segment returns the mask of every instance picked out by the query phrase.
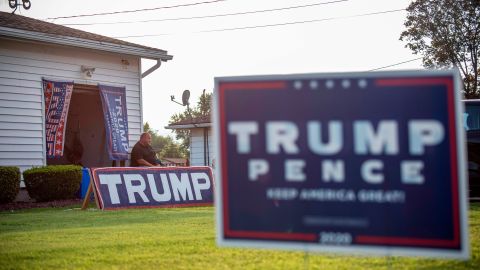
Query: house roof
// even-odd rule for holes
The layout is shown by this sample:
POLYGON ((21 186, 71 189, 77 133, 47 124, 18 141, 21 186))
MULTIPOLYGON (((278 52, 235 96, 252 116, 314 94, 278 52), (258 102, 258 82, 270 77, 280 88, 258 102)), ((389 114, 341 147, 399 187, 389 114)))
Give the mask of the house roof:
POLYGON ((211 116, 209 115, 205 115, 207 116, 202 116, 189 119, 185 119, 174 123, 170 123, 169 125, 164 128, 169 129, 187 129, 194 128, 211 127, 211 116))
POLYGON ((167 54, 167 51, 124 41, 88 32, 27 17, 6 12, 0 12, 0 37, 18 38, 22 39, 52 43, 70 46, 87 48, 132 55, 153 59, 159 59, 163 61, 171 60, 173 57, 167 54))

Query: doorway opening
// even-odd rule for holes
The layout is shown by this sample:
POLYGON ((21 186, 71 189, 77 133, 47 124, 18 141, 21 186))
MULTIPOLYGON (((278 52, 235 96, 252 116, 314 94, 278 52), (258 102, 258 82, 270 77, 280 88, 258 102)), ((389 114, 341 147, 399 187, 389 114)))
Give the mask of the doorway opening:
POLYGON ((47 158, 47 165, 70 164, 80 165, 84 167, 104 167, 111 166, 106 146, 105 124, 104 119, 102 105, 98 86, 94 85, 74 84, 73 90, 68 113, 65 133, 64 154, 61 158, 47 158))

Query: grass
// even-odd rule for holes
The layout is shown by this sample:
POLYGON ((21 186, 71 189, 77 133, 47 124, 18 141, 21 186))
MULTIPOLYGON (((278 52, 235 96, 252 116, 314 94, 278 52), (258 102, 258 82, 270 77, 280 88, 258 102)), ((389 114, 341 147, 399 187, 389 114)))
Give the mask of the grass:
POLYGON ((99 211, 91 209, 86 211, 68 208, 53 209, 43 208, 0 213, 0 269, 190 269, 480 269, 480 203, 471 204, 469 213, 470 217, 471 260, 465 261, 409 258, 359 257, 297 252, 231 248, 218 248, 215 243, 214 208, 150 209, 112 211, 99 211))

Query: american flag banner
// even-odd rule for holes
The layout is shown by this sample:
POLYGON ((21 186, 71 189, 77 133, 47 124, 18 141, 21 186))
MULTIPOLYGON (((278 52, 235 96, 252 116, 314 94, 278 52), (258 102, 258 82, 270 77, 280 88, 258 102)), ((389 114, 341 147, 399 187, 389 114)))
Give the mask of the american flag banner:
POLYGON ((65 136, 65 129, 67 122, 67 116, 73 89, 73 81, 70 82, 54 81, 43 79, 42 83, 43 87, 45 103, 45 122, 46 144, 46 150, 47 158, 63 157, 64 140, 65 136))

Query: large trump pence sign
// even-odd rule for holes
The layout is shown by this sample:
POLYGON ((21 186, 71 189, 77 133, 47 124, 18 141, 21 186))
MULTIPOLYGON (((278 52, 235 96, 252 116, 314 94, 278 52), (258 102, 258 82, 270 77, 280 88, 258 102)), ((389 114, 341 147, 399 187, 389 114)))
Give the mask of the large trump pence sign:
POLYGON ((205 206, 213 204, 213 179, 210 167, 139 167, 135 168, 131 167, 98 168, 92 169, 92 174, 99 205, 101 209, 143 208, 158 207, 175 207, 198 206, 205 206))
POLYGON ((465 258, 469 257, 466 219, 464 135, 459 119, 462 111, 458 75, 453 71, 430 72, 426 71, 398 72, 293 75, 216 78, 215 101, 215 122, 219 164, 217 192, 217 209, 218 241, 220 245, 287 248, 324 251, 465 258))

